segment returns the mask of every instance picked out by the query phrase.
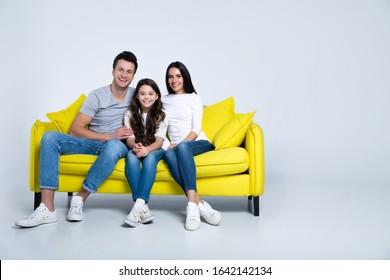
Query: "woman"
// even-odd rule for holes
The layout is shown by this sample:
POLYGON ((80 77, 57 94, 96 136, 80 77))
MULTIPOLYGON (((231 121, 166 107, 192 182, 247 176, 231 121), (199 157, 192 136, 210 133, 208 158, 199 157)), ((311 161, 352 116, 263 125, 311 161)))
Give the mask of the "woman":
POLYGON ((142 79, 138 83, 129 108, 126 113, 124 119, 125 126, 131 128, 134 134, 126 139, 126 144, 129 149, 126 159, 125 173, 132 192, 132 197, 135 203, 130 213, 124 220, 125 223, 134 227, 141 223, 151 222, 154 218, 147 204, 149 200, 151 189, 155 180, 157 164, 162 158, 165 152, 162 148, 166 135, 167 127, 167 120, 166 115, 162 108, 161 95, 160 91, 156 83, 150 79, 142 79))
POLYGON ((189 71, 183 63, 179 62, 173 62, 168 67, 166 73, 166 84, 169 95, 163 96, 164 109, 169 117, 168 128, 168 135, 171 143, 165 153, 164 158, 174 179, 181 187, 187 196, 188 202, 186 208, 187 212, 185 226, 186 230, 197 230, 200 226, 200 215, 209 223, 213 225, 218 225, 221 219, 221 214, 200 198, 197 192, 196 181, 196 168, 194 160, 194 156, 213 150, 213 147, 207 137, 201 129, 203 112, 203 106, 200 98, 197 94, 192 83, 189 71))

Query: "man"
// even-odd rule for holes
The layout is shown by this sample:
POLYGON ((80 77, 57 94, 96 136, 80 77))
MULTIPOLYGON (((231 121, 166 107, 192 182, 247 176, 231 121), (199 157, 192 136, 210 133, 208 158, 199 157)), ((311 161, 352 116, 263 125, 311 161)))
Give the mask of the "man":
POLYGON ((54 194, 58 188, 59 156, 63 154, 90 154, 99 156, 91 167, 80 191, 72 198, 66 220, 73 221, 83 221, 83 215, 82 207, 91 193, 95 193, 98 188, 110 175, 119 159, 125 157, 128 151, 126 146, 121 140, 131 136, 133 131, 123 125, 123 117, 130 104, 135 89, 130 86, 138 67, 136 56, 132 52, 124 51, 116 56, 113 63, 113 80, 111 84, 94 90, 89 94, 73 122, 69 135, 54 131, 45 133, 41 141, 40 164, 40 185, 42 200, 40 206, 36 208, 30 216, 16 222, 17 227, 32 227, 57 221, 56 211, 54 205, 54 194))

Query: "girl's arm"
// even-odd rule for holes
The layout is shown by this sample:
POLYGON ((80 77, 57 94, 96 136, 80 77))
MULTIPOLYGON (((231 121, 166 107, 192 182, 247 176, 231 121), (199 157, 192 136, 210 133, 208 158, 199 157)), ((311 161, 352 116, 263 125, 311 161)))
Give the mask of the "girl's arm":
POLYGON ((129 136, 126 141, 126 144, 129 149, 130 150, 134 148, 135 146, 135 137, 129 136))

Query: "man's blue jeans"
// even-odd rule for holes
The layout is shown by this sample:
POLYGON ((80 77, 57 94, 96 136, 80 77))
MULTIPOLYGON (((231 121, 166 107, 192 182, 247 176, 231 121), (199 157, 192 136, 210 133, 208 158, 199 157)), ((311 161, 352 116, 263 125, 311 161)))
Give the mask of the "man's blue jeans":
POLYGON ((159 149, 149 153, 146 157, 138 158, 136 156, 132 150, 129 150, 126 156, 125 173, 131 189, 132 191, 132 197, 134 201, 138 198, 140 198, 148 202, 150 197, 150 193, 155 180, 156 174, 157 165, 159 161, 164 157, 165 150, 159 149), (142 163, 142 169, 141 166, 141 161, 142 163))
POLYGON ((97 155, 98 157, 91 167, 83 184, 83 188, 91 193, 95 193, 98 188, 110 175, 114 169, 119 159, 125 157, 128 151, 126 145, 119 140, 115 138, 105 142, 76 137, 54 131, 46 132, 41 140, 40 163, 40 189, 45 189, 58 190, 59 164, 59 159, 60 155, 83 154, 97 155))
POLYGON ((174 179, 181 187, 185 193, 189 190, 196 190, 196 168, 194 158, 194 156, 210 151, 214 149, 212 145, 209 141, 205 140, 200 140, 196 141, 185 141, 178 144, 176 148, 167 150, 165 154, 164 158, 174 179))

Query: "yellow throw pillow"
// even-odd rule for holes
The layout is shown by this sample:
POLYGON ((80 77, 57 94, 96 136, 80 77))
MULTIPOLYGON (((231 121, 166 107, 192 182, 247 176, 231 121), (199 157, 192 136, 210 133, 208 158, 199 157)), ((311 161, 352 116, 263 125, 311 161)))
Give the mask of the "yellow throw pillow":
POLYGON ((204 131, 211 143, 212 142, 217 131, 228 121, 234 117, 234 101, 233 97, 230 97, 217 103, 209 106, 205 106, 203 110, 202 130, 204 131))
POLYGON ((83 103, 86 98, 85 94, 82 94, 77 100, 68 107, 66 109, 56 112, 51 112, 46 114, 46 115, 51 122, 55 125, 58 131, 64 133, 68 134, 70 130, 73 121, 80 109, 83 103))
POLYGON ((256 111, 252 111, 254 112, 243 114, 236 114, 236 116, 221 127, 216 134, 213 141, 213 144, 216 150, 225 148, 234 147, 241 145, 244 140, 249 126, 252 122, 252 119, 256 111))

